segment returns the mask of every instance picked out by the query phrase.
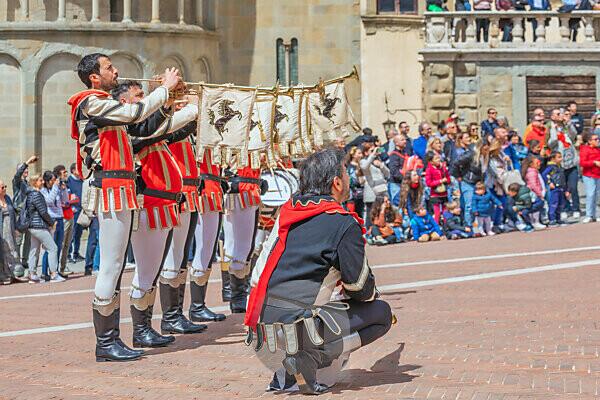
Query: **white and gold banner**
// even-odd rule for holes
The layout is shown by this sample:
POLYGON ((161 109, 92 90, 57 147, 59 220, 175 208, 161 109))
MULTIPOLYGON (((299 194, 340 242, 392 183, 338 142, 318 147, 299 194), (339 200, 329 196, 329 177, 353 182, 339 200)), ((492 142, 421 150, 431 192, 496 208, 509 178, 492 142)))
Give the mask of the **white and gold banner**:
POLYGON ((197 155, 203 155, 206 148, 213 149, 213 162, 223 164, 230 164, 234 155, 239 156, 238 163, 243 166, 248 165, 248 146, 251 118, 257 91, 236 89, 225 86, 221 87, 211 87, 201 86, 201 96, 198 128, 197 147, 197 155))
POLYGON ((360 129, 350 108, 345 89, 344 80, 341 81, 325 84, 322 90, 315 90, 310 92, 308 96, 309 109, 311 120, 311 132, 313 136, 314 144, 319 147, 323 145, 323 138, 326 133, 329 139, 333 140, 337 137, 343 137, 347 136, 352 132, 358 132, 360 129))
POLYGON ((260 165, 260 158, 261 154, 267 154, 268 158, 269 164, 274 164, 273 145, 273 132, 272 128, 276 97, 271 94, 265 95, 260 94, 256 99, 253 108, 250 126, 250 132, 247 150, 250 158, 250 165, 255 166, 260 165))

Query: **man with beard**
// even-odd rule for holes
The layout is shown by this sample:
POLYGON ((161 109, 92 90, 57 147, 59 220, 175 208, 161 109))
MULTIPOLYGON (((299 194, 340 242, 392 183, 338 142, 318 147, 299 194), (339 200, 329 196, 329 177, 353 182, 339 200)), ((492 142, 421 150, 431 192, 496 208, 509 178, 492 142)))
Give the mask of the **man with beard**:
POLYGON ((252 275, 252 288, 244 323, 248 328, 247 344, 254 342, 258 352, 266 341, 268 350, 274 353, 279 348, 285 350, 285 358, 282 363, 285 370, 277 372, 270 386, 273 390, 290 389, 296 382, 301 392, 308 394, 319 394, 328 390, 328 386, 319 382, 317 372, 347 357, 349 353, 380 338, 390 329, 393 317, 389 305, 378 298, 374 277, 365 256, 362 221, 356 214, 346 211, 341 205, 349 196, 349 178, 344 161, 344 153, 333 148, 311 154, 300 168, 300 193, 283 205, 270 237, 264 245, 252 275))
POLYGON ((160 86, 148 96, 135 104, 123 104, 112 98, 109 92, 117 86, 118 70, 113 65, 109 57, 99 53, 93 53, 82 58, 77 67, 78 76, 88 89, 72 96, 67 103, 71 106, 71 137, 78 142, 77 171, 81 177, 83 161, 93 174, 89 190, 88 203, 81 206, 87 210, 96 211, 99 223, 100 269, 95 285, 93 305, 93 320, 96 337, 96 361, 124 361, 138 359, 144 351, 131 349, 122 342, 119 336, 120 302, 120 282, 125 263, 125 256, 132 227, 133 211, 139 208, 136 197, 135 176, 131 135, 148 136, 155 133, 160 125, 169 123, 170 116, 169 91, 181 84, 178 72, 175 68, 166 69, 160 86), (146 124, 148 118, 160 109, 161 116, 146 124), (127 125, 139 124, 136 130, 128 131, 127 125))

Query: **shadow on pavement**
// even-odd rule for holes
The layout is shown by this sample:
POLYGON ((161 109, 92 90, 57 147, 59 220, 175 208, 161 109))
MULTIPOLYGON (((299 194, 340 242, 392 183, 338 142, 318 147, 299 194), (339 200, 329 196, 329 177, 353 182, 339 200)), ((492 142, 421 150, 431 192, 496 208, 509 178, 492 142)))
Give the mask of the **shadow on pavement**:
POLYGON ((400 365, 400 356, 406 344, 400 343, 398 349, 380 359, 373 364, 369 370, 360 368, 344 370, 341 378, 343 381, 334 386, 330 392, 334 394, 339 394, 345 391, 357 391, 369 387, 409 382, 413 380, 416 376, 411 375, 406 372, 418 369, 422 366, 412 364, 400 365))

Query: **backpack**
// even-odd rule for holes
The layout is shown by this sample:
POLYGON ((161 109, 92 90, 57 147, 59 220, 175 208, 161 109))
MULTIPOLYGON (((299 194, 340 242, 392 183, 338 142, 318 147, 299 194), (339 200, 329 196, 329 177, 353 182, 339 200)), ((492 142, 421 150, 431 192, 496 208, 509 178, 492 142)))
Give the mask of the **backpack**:
POLYGON ((19 232, 24 233, 30 228, 31 222, 31 217, 29 212, 28 205, 29 196, 27 195, 24 202, 21 210, 18 215, 16 222, 16 226, 15 227, 19 232))

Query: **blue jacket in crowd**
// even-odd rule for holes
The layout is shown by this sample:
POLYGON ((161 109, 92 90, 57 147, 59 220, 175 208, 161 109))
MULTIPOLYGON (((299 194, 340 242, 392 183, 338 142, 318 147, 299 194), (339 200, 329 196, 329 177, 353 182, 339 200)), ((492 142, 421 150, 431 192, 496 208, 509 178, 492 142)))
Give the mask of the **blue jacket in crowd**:
MULTIPOLYGON (((81 200, 82 196, 82 188, 83 180, 76 178, 72 175, 70 175, 67 180, 67 186, 71 194, 74 194, 77 198, 81 200)), ((81 201, 74 203, 72 207, 77 211, 81 211, 81 201)))
POLYGON ((413 153, 423 160, 424 160, 427 147, 427 145, 428 139, 424 136, 420 135, 418 138, 413 141, 412 146, 413 153))
POLYGON ((416 240, 420 237, 425 234, 430 234, 434 232, 441 236, 442 236, 442 231, 439 225, 435 221, 433 217, 428 213, 425 216, 421 217, 415 214, 411 220, 411 224, 413 235, 414 240, 416 240))
POLYGON ((476 193, 473 194, 472 205, 472 211, 475 215, 483 217, 490 217, 493 211, 492 208, 493 205, 500 206, 502 205, 501 201, 495 197, 487 190, 485 194, 479 195, 476 193))

